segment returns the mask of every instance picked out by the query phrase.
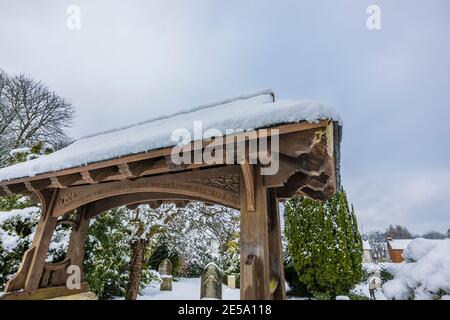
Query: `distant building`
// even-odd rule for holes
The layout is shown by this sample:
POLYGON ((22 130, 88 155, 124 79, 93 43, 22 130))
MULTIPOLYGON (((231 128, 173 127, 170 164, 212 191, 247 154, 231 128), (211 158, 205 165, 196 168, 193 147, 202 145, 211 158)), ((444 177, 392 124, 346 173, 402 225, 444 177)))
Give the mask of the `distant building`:
POLYGON ((370 244, 368 240, 363 240, 363 263, 373 263, 372 252, 372 250, 370 244))
POLYGON ((389 255, 391 262, 396 263, 400 263, 404 261, 403 252, 404 250, 413 239, 393 239, 389 237, 388 236, 387 242, 389 255))

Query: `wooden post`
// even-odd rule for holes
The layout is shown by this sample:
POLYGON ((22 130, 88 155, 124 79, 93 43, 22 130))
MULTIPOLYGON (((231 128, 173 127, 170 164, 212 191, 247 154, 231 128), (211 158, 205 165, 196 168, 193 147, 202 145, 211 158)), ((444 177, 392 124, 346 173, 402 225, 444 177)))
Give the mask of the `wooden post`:
POLYGON ((80 215, 78 224, 76 228, 72 229, 69 245, 67 251, 66 258, 70 258, 70 264, 75 265, 79 267, 81 271, 81 281, 84 281, 83 263, 84 259, 85 249, 85 242, 89 229, 89 224, 90 220, 89 215, 93 207, 89 204, 80 208, 80 215))
POLYGON ((274 189, 270 189, 267 194, 268 212, 268 231, 269 253, 269 261, 270 275, 276 285, 272 294, 272 298, 275 300, 282 300, 286 299, 285 288, 284 266, 284 262, 281 239, 281 229, 279 211, 278 200, 276 197, 276 192, 274 189))
POLYGON ((241 174, 241 188, 240 193, 241 201, 240 205, 241 211, 241 231, 240 235, 241 243, 241 251, 240 255, 241 263, 241 284, 240 294, 242 300, 250 300, 254 299, 261 300, 266 300, 271 298, 269 286, 270 279, 269 266, 268 228, 267 221, 267 189, 263 187, 263 182, 259 167, 255 166, 253 171, 254 177, 254 184, 255 206, 254 211, 248 211, 246 195, 247 195, 245 181, 241 174))
MULTIPOLYGON (((89 227, 90 218, 89 217, 93 207, 90 203, 79 208, 78 209, 78 219, 77 223, 73 225, 71 229, 69 245, 65 257, 65 261, 69 261, 69 265, 74 265, 79 267, 80 271, 81 282, 83 282, 85 278, 83 270, 83 265, 85 249, 85 241, 88 233, 89 227)), ((66 282, 69 275, 67 272, 67 268, 63 268, 65 269, 60 270, 52 276, 51 286, 61 286, 66 285, 66 282)))
POLYGON ((38 289, 49 247, 55 228, 56 228, 57 218, 52 216, 55 201, 58 195, 59 189, 55 189, 52 193, 50 200, 45 207, 47 209, 42 213, 37 227, 32 245, 35 249, 29 268, 24 287, 24 291, 33 291, 38 289))

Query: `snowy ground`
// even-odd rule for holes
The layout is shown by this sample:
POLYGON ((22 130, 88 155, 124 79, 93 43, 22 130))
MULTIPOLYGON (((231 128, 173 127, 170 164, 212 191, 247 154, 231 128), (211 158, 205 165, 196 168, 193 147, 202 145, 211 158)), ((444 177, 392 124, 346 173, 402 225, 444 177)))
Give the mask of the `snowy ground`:
MULTIPOLYGON (((138 296, 138 300, 200 300, 200 278, 179 278, 178 281, 173 282, 173 291, 160 291, 160 286, 159 282, 153 282, 147 287, 141 291, 141 295, 138 296)), ((222 285, 222 296, 223 300, 240 300, 240 289, 231 289, 224 285, 222 285)))
MULTIPOLYGON (((365 264, 363 266, 365 270, 373 275, 377 270, 381 272, 381 267, 387 270, 393 275, 394 279, 383 283, 382 287, 376 293, 377 300, 384 300, 388 299, 403 300, 411 299, 420 300, 450 300, 450 240, 437 240, 415 239, 409 243, 403 254, 406 260, 401 263, 365 264)), ((353 289, 353 293, 364 296, 369 297, 368 283, 362 282, 353 289)))
MULTIPOLYGON (((355 288, 351 291, 355 294, 357 294, 361 296, 370 297, 368 286, 369 285, 363 282, 355 286, 355 288)), ((376 289, 375 296, 376 300, 387 300, 387 299, 383 293, 382 290, 378 289, 377 291, 376 289)))

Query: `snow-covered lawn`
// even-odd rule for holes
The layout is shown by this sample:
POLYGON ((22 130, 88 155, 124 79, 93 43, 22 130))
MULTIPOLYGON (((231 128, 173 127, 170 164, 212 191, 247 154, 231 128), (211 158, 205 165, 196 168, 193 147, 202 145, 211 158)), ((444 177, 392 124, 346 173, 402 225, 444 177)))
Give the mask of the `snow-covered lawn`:
MULTIPOLYGON (((359 284, 355 286, 355 287, 352 291, 353 293, 362 296, 366 296, 364 297, 370 298, 369 290, 368 288, 368 284, 367 284, 363 282, 359 284)), ((387 299, 383 293, 382 290, 376 290, 375 292, 375 296, 376 300, 387 300, 387 299)))
MULTIPOLYGON (((179 278, 178 280, 173 282, 173 291, 160 291, 160 286, 159 282, 152 282, 151 284, 141 291, 139 297, 138 295, 138 300, 200 300, 200 278, 179 278)), ((240 289, 232 289, 222 284, 222 300, 240 300, 240 289)))

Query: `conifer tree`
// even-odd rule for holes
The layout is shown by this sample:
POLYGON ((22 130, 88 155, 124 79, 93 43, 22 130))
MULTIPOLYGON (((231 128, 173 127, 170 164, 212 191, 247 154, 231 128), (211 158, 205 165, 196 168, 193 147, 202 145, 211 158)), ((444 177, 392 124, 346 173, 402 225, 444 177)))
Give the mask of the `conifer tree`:
POLYGON ((287 202, 285 209, 285 233, 288 244, 288 251, 300 283, 306 287, 310 295, 325 294, 329 297, 341 294, 347 294, 351 287, 362 278, 362 240, 358 230, 356 218, 353 208, 350 210, 345 192, 342 191, 323 203, 302 197, 297 197, 287 202))

